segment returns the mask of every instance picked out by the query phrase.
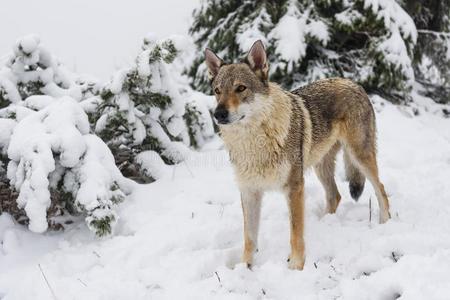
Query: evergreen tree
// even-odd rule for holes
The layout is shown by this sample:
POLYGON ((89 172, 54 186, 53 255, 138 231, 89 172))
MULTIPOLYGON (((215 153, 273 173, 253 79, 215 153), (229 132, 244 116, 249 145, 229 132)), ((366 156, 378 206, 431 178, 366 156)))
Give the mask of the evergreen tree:
POLYGON ((90 125, 82 104, 83 96, 92 96, 95 92, 95 84, 87 80, 79 80, 52 56, 41 44, 38 37, 28 36, 18 41, 5 65, 0 66, 0 126, 2 130, 0 134, 0 212, 5 211, 10 213, 20 222, 29 226, 30 230, 43 233, 48 227, 60 228, 70 214, 83 214, 87 224, 92 231, 101 236, 111 233, 117 218, 113 206, 124 199, 125 191, 128 192, 131 183, 122 176, 114 163, 114 159, 109 149, 100 138, 90 134, 90 125))
POLYGON ((51 54, 40 42, 39 36, 29 35, 18 40, 13 48, 13 53, 7 58, 5 66, 0 71, 0 109, 11 104, 18 103, 30 96, 35 95, 47 95, 55 97, 69 96, 79 101, 82 96, 82 88, 76 83, 74 75, 63 65, 54 58, 51 54))
POLYGON ((360 83, 370 92, 377 92, 396 100, 406 99, 414 78, 411 58, 417 37, 417 32, 413 20, 395 0, 326 0, 238 1, 213 0, 205 3, 194 13, 194 21, 189 31, 194 37, 198 50, 198 55, 189 71, 193 86, 205 92, 209 89, 203 55, 204 48, 210 47, 227 62, 237 61, 256 39, 261 39, 268 48, 271 78, 287 88, 293 88, 324 77, 339 76, 350 78, 360 83))
POLYGON ((414 68, 416 80, 420 83, 420 92, 440 103, 446 103, 450 102, 450 0, 425 0, 415 1, 409 0, 404 3, 405 8, 412 17, 418 29, 418 41, 414 53, 415 62, 414 68))
POLYGON ((416 26, 419 30, 429 30, 437 32, 448 32, 450 29, 450 0, 405 0, 401 2, 405 9, 411 16, 415 22, 416 26))
POLYGON ((201 146, 205 139, 213 135, 211 119, 208 112, 198 108, 198 103, 185 101, 190 97, 181 94, 170 70, 170 66, 178 54, 179 50, 172 39, 158 40, 151 36, 144 39, 141 53, 138 55, 134 67, 117 72, 112 80, 101 92, 102 101, 98 109, 96 126, 95 130, 113 151, 117 164, 124 175, 142 182, 148 182, 156 179, 158 171, 142 165, 150 165, 142 160, 145 155, 141 155, 138 160, 137 155, 148 150, 156 153, 150 157, 160 156, 167 165, 182 161, 190 150, 187 146, 201 146))
POLYGON ((0 193, 0 212, 9 212, 20 222, 28 225, 33 232, 44 232, 48 227, 61 228, 69 215, 84 215, 87 224, 92 231, 101 236, 111 233, 117 220, 114 206, 123 199, 134 183, 122 176, 119 167, 129 177, 143 181, 156 179, 161 173, 157 168, 164 169, 166 163, 175 163, 183 160, 190 151, 189 146, 200 147, 214 132, 208 108, 202 101, 208 97, 194 92, 176 77, 181 72, 170 68, 179 51, 175 46, 181 39, 158 41, 151 37, 145 39, 143 47, 134 67, 116 73, 112 81, 104 86, 90 77, 80 77, 70 72, 47 51, 37 36, 26 36, 16 43, 11 54, 0 68, 0 193), (90 133, 95 129, 102 139, 90 133))

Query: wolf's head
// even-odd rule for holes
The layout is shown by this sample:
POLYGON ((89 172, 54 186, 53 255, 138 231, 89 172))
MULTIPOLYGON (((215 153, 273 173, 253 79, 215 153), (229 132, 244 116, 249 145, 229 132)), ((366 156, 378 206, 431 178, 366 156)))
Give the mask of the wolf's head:
POLYGON ((227 64, 213 52, 209 49, 205 50, 206 63, 208 67, 212 88, 218 103, 214 113, 215 118, 220 125, 229 124, 243 120, 255 113, 256 108, 254 104, 259 96, 267 94, 269 89, 268 80, 268 67, 267 56, 262 42, 258 40, 252 46, 245 60, 241 63, 237 63, 227 64))

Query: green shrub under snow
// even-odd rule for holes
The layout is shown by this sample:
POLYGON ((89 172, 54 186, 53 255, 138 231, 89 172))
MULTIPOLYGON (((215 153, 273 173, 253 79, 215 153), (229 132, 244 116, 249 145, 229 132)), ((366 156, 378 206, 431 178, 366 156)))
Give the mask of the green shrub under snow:
POLYGON ((145 151, 155 151, 167 165, 181 162, 189 152, 189 147, 197 147, 203 145, 205 141, 214 134, 209 111, 200 105, 198 101, 191 100, 197 96, 191 91, 180 89, 173 72, 171 66, 181 50, 176 45, 187 42, 180 38, 159 40, 149 35, 144 41, 141 52, 138 56, 133 67, 117 72, 101 92, 101 103, 96 113, 96 120, 95 131, 108 145, 112 149, 121 170, 126 176, 134 178, 140 181, 148 182, 154 180, 158 170, 151 170, 141 156, 137 160, 137 155, 145 151))
POLYGON ((189 146, 199 147, 214 134, 208 108, 200 102, 202 96, 179 86, 178 81, 173 81, 169 68, 179 52, 174 41, 169 39, 161 41, 149 38, 145 39, 141 54, 137 58, 135 67, 115 74, 112 81, 102 87, 99 83, 87 78, 81 78, 70 72, 49 53, 36 36, 28 36, 19 40, 14 47, 13 52, 0 68, 0 173, 0 212, 10 212, 20 223, 27 224, 33 232, 44 232, 48 227, 59 228, 73 219, 72 215, 83 216, 89 228, 99 236, 112 233, 118 217, 114 207, 122 201, 135 183, 125 177, 143 181, 150 181, 157 177, 164 164, 182 161, 189 151, 189 146))

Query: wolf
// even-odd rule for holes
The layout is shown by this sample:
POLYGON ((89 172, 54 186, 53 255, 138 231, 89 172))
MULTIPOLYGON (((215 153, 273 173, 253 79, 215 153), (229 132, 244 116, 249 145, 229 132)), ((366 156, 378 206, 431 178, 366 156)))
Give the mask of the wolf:
POLYGON ((334 178, 335 158, 339 150, 343 149, 346 174, 352 199, 358 200, 363 190, 366 178, 370 181, 376 194, 380 210, 379 217, 380 224, 386 222, 390 217, 388 198, 383 185, 379 179, 376 152, 376 128, 374 111, 368 96, 362 87, 348 79, 338 78, 322 79, 292 91, 286 91, 268 79, 269 66, 266 51, 262 42, 258 40, 253 45, 244 60, 238 63, 226 63, 210 49, 205 49, 205 61, 207 66, 212 89, 218 102, 213 114, 218 124, 221 136, 228 151, 240 192, 244 223, 244 247, 241 261, 251 268, 254 253, 257 249, 258 232, 262 195, 269 190, 278 190, 283 192, 287 197, 289 211, 291 252, 288 258, 288 268, 302 270, 305 262, 304 217, 304 172, 313 167, 325 191, 327 213, 335 213, 341 198, 334 178))

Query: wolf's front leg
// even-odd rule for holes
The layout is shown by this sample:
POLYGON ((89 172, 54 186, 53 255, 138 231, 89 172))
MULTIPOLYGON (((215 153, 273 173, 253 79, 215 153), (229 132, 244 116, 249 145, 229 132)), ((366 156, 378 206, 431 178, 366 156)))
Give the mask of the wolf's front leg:
POLYGON ((250 268, 253 261, 253 255, 257 248, 257 243, 259 223, 262 197, 262 192, 248 189, 241 189, 241 202, 243 211, 244 223, 244 248, 242 258, 242 262, 246 264, 250 268))
POLYGON ((290 233, 291 253, 288 260, 290 269, 295 269, 302 270, 304 266, 305 258, 304 227, 304 180, 302 174, 296 174, 290 179, 288 193, 288 202, 290 218, 290 233))

